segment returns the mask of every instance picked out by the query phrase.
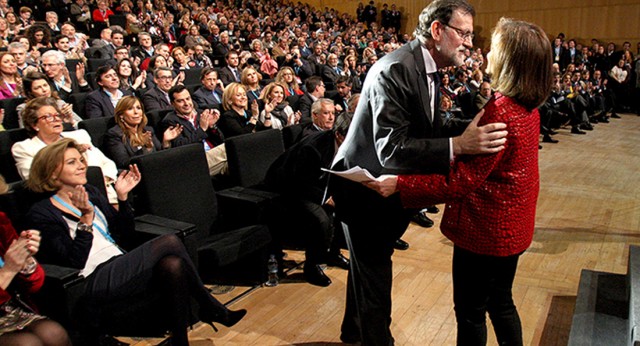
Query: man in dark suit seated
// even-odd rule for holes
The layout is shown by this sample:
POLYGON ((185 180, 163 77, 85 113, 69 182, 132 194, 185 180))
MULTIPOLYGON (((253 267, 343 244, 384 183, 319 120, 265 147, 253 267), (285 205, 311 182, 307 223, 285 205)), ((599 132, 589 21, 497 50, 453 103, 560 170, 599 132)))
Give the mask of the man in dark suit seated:
POLYGON ((332 129, 335 121, 335 114, 336 108, 333 100, 326 98, 320 98, 313 102, 311 110, 312 116, 312 122, 304 126, 302 135, 305 137, 314 134, 318 132, 327 131, 332 129))
POLYGON ((325 91, 325 86, 322 80, 319 76, 313 76, 308 78, 305 82, 305 87, 306 91, 300 98, 298 102, 298 108, 301 113, 301 117, 300 124, 308 124, 312 122, 311 115, 311 107, 314 102, 318 99, 324 97, 325 91))
POLYGON ((205 67, 201 72, 201 82, 202 86, 193 94, 193 99, 199 108, 204 108, 205 105, 211 106, 212 105, 220 106, 222 101, 222 96, 224 87, 222 83, 218 78, 218 73, 213 68, 205 67))
POLYGON ((225 86, 233 82, 241 83, 241 72, 238 66, 239 64, 239 56, 237 51, 229 51, 226 56, 226 61, 227 65, 220 69, 218 76, 225 86))
POLYGON ((132 49, 131 52, 131 58, 139 58, 141 63, 146 59, 150 58, 155 54, 155 50, 152 44, 152 40, 151 35, 147 32, 140 32, 138 35, 139 46, 132 49))
MULTIPOLYGON (((325 275, 319 264, 324 263, 348 270, 348 260, 343 257, 333 234, 340 229, 334 226, 333 213, 334 203, 330 195, 325 194, 328 179, 329 175, 320 169, 330 167, 337 148, 343 141, 348 129, 351 117, 345 116, 333 127, 333 117, 327 119, 325 125, 329 128, 306 137, 283 153, 270 167, 266 176, 265 183, 271 189, 282 194, 283 198, 283 204, 287 215, 278 220, 287 225, 305 226, 297 228, 304 232, 303 236, 306 247, 306 259, 304 267, 304 277, 309 283, 324 287, 331 285, 331 279, 325 275)), ((314 104, 314 108, 321 104, 330 105, 331 113, 334 111, 332 101, 327 99, 319 99, 314 104)), ((275 230, 283 227, 274 227, 275 230)))
POLYGON ((335 90, 335 83, 338 78, 342 73, 342 69, 338 65, 339 60, 336 54, 331 53, 327 58, 327 64, 322 66, 321 74, 323 82, 327 85, 327 90, 335 90))
POLYGON ((340 114, 347 111, 349 107, 348 105, 348 101, 351 96, 351 88, 352 90, 351 78, 346 76, 339 76, 335 82, 335 86, 338 93, 333 96, 332 98, 335 103, 336 107, 336 113, 340 114))
POLYGON ((171 108, 170 99, 168 93, 172 86, 173 78, 172 70, 167 67, 159 67, 154 72, 154 79, 156 86, 152 88, 142 96, 142 101, 146 112, 171 108))
POLYGON ((47 76, 50 83, 58 93, 58 96, 67 103, 71 94, 82 92, 88 92, 92 90, 84 76, 85 72, 84 64, 80 63, 77 64, 75 73, 68 71, 65 65, 65 57, 62 52, 54 50, 49 50, 42 55, 41 62, 42 69, 47 76))
POLYGON ((92 92, 87 95, 85 106, 85 113, 89 118, 110 117, 114 117, 115 107, 120 99, 124 96, 131 95, 131 90, 120 90, 120 80, 116 72, 114 67, 109 65, 99 67, 96 73, 96 83, 99 87, 99 89, 92 92))
POLYGON ((183 130, 176 138, 171 141, 171 146, 174 147, 195 143, 201 143, 204 147, 209 168, 210 175, 214 175, 226 172, 227 168, 226 150, 223 143, 224 139, 221 132, 217 129, 216 124, 220 117, 220 112, 215 109, 209 109, 199 112, 194 106, 189 90, 183 85, 177 85, 170 89, 168 93, 174 110, 166 115, 160 124, 160 129, 159 133, 163 133, 168 128, 180 125, 183 130))

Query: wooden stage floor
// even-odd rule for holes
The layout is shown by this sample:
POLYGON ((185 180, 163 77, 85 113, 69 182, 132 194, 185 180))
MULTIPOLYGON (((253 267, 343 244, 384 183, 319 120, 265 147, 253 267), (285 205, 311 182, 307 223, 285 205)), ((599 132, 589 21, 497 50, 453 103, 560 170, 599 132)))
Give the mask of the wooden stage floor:
MULTIPOLYGON (((522 320, 525 345, 566 345, 570 327, 581 269, 626 273, 629 244, 640 244, 640 116, 622 113, 622 119, 612 119, 610 124, 596 124, 595 130, 584 135, 571 135, 568 128, 559 130, 559 144, 545 144, 540 154, 541 189, 538 204, 536 228, 533 244, 521 258, 514 286, 514 297, 522 320)), ((232 304, 231 309, 247 308, 249 314, 234 328, 221 327, 217 334, 207 325, 198 323, 189 334, 192 345, 339 345, 340 324, 342 320, 347 272, 329 267, 326 272, 334 282, 330 287, 322 288, 301 282, 283 283, 273 288, 259 288, 232 304)), ((451 259, 452 245, 438 230, 441 213, 434 216, 435 226, 426 230, 412 223, 403 238, 411 244, 410 250, 395 252, 394 259, 393 316, 392 330, 397 345, 454 345, 456 327, 452 304, 451 259)), ((157 344, 161 339, 121 339, 139 346, 157 344)), ((216 297, 223 301, 228 301, 246 289, 238 286, 232 293, 216 297)), ((489 345, 497 344, 492 330, 489 326, 489 345)), ((290 258, 302 259, 301 252, 291 252, 290 258)))

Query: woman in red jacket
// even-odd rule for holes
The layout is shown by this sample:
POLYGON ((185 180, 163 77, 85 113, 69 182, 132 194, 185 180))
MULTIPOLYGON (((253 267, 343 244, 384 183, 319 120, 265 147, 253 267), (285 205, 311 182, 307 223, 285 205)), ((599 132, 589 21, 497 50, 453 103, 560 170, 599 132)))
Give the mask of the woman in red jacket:
POLYGON ((441 226, 442 233, 454 243, 452 272, 455 310, 458 326, 457 339, 458 345, 485 345, 487 336, 485 316, 488 311, 499 345, 522 345, 522 334, 520 320, 512 298, 512 286, 519 257, 529 246, 533 236, 536 206, 539 188, 538 156, 539 124, 538 106, 542 104, 549 94, 552 82, 550 44, 545 33, 537 25, 503 18, 498 23, 493 33, 488 69, 492 75, 495 94, 485 107, 480 125, 497 122, 506 123, 509 132, 504 150, 494 154, 455 157, 448 175, 405 175, 388 177, 381 182, 366 183, 384 196, 399 192, 404 205, 410 208, 419 208, 443 202, 447 203, 441 226))
MULTIPOLYGON (((45 277, 43 269, 32 256, 39 250, 40 234, 35 230, 27 230, 18 234, 5 214, 0 211, 0 345, 29 345, 33 344, 56 345, 70 345, 67 333, 59 324, 36 313, 25 301, 29 295, 36 292, 42 287, 45 277), (13 294, 18 292, 20 296, 13 294)), ((7 187, 3 179, 0 175, 0 193, 6 193, 7 187)))

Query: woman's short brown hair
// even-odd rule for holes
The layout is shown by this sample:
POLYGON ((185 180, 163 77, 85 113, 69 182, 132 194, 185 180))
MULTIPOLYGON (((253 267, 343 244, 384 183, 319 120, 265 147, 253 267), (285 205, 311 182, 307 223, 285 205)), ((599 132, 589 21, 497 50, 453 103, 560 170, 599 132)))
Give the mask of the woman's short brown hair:
POLYGON ((37 112, 41 108, 45 106, 51 106, 55 108, 56 112, 61 113, 61 112, 57 104, 57 100, 52 97, 39 97, 31 100, 27 102, 22 117, 24 127, 28 133, 29 137, 33 137, 37 135, 37 132, 34 128, 38 120, 38 116, 37 112))
POLYGON ((492 75, 492 87, 496 90, 505 95, 513 98, 527 108, 532 109, 542 104, 548 97, 551 89, 552 79, 552 59, 550 43, 544 31, 538 26, 531 23, 504 18, 500 18, 493 32, 488 70, 492 75))
POLYGON ((222 102, 224 110, 228 110, 232 109, 232 99, 238 91, 239 88, 242 88, 245 92, 246 94, 246 89, 245 86, 239 83, 233 82, 235 83, 231 83, 225 87, 223 94, 222 102))
POLYGON ((57 175, 61 173, 65 153, 67 149, 77 149, 82 155, 86 148, 78 144, 74 139, 64 138, 41 149, 35 156, 30 170, 30 174, 27 183, 28 188, 37 193, 54 192, 60 188, 57 175))
MULTIPOLYGON (((282 88, 283 93, 283 97, 286 89, 286 86, 279 82, 270 82, 265 88, 262 94, 262 98, 265 102, 266 103, 270 103, 272 100, 270 95, 273 90, 277 87, 282 88)), ((286 99, 283 98, 283 102, 286 102, 286 99)))

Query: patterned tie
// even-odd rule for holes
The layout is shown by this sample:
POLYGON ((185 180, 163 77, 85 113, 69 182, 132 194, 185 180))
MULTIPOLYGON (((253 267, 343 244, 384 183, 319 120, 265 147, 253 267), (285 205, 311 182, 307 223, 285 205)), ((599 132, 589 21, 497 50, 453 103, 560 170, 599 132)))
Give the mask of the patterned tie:
POLYGON ((237 69, 235 69, 233 70, 236 80, 236 82, 241 82, 241 79, 239 73, 237 69))

